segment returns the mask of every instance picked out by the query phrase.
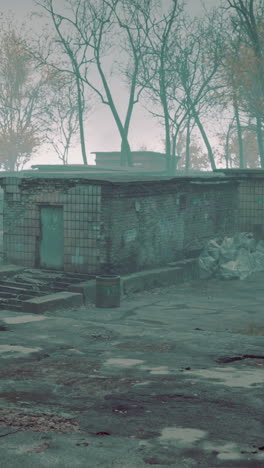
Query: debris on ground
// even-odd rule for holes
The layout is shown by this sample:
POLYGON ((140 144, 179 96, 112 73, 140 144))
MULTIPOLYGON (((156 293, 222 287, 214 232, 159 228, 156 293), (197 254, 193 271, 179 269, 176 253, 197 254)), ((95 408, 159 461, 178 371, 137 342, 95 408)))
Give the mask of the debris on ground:
POLYGON ((32 412, 21 412, 20 410, 8 408, 9 409, 0 409, 0 427, 8 428, 9 427, 20 430, 28 430, 36 432, 54 432, 59 433, 76 432, 80 430, 79 424, 75 421, 69 418, 60 417, 56 415, 52 414, 32 414, 32 412))
POLYGON ((206 279, 214 277, 224 279, 239 279, 243 280, 253 273, 256 272, 264 271, 264 240, 257 242, 252 233, 243 232, 236 234, 232 237, 217 238, 209 241, 200 255, 199 260, 199 271, 201 279, 206 279))

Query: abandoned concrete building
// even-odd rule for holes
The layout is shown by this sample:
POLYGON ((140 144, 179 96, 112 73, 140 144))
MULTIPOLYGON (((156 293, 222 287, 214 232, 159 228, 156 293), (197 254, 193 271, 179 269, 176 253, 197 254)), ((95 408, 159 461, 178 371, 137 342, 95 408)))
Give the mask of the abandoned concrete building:
POLYGON ((50 168, 25 171, 15 174, 1 173, 0 183, 4 191, 3 229, 4 233, 4 262, 25 266, 94 274, 124 274, 162 266, 178 260, 197 256, 207 241, 219 234, 228 235, 238 230, 252 230, 262 236, 263 228, 264 176, 262 171, 248 171, 236 173, 210 173, 206 176, 178 177, 169 177, 154 175, 97 172, 80 170, 77 165, 65 171, 55 172, 50 168))

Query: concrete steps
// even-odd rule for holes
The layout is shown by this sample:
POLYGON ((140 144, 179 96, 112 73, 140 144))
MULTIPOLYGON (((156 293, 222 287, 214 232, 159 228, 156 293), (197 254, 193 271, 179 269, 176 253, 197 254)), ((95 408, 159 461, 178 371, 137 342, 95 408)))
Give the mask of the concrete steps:
MULTIPOLYGON (((5 309, 20 310, 24 312, 40 313, 45 311, 63 307, 76 307, 83 304, 95 303, 96 289, 96 283, 95 276, 89 275, 60 272, 49 271, 45 270, 32 270, 20 268, 18 275, 7 279, 1 275, 1 268, 0 271, 0 308, 5 309), (38 284, 35 282, 38 275, 42 278, 49 278, 49 274, 52 278, 44 284, 38 284), (33 272, 34 282, 30 283, 30 279, 23 281, 23 274, 26 279, 29 272, 33 272)), ((184 281, 194 279, 198 277, 198 259, 194 258, 173 262, 162 268, 147 270, 126 275, 121 277, 121 296, 154 288, 175 285, 184 281)), ((6 267, 8 272, 15 271, 14 267, 10 268, 6 267)))
MULTIPOLYGON (((37 313, 41 308, 47 310, 44 305, 49 303, 48 308, 56 307, 61 303, 66 307, 66 302, 71 304, 71 297, 67 297, 67 301, 65 302, 66 294, 72 284, 77 284, 95 277, 94 276, 78 273, 74 273, 50 270, 35 270, 18 267, 11 265, 3 265, 0 269, 0 309, 9 309, 19 311, 24 311, 24 303, 30 301, 28 307, 33 310, 35 307, 37 313), (34 298, 39 300, 33 301, 34 298), (59 293, 65 293, 64 295, 59 293)), ((79 305, 79 301, 73 296, 73 302, 74 304, 74 297, 79 305)), ((83 295, 81 297, 83 302, 83 295)))
POLYGON ((38 297, 28 300, 23 301, 22 310, 27 313, 33 313, 40 314, 46 311, 50 311, 55 310, 62 308, 64 309, 68 308, 79 307, 83 304, 83 298, 82 294, 78 293, 62 292, 51 294, 44 296, 38 297))

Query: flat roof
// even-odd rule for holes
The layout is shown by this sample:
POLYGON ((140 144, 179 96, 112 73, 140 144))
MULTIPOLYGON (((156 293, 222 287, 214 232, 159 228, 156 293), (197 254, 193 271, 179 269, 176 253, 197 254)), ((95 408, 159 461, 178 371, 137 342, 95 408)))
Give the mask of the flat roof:
POLYGON ((225 174, 221 173, 207 172, 198 172, 187 175, 183 172, 181 173, 177 171, 177 174, 173 176, 169 176, 163 172, 143 173, 139 171, 125 171, 121 172, 117 171, 86 171, 50 171, 24 170, 26 171, 12 172, 4 172, 0 173, 0 179, 8 178, 10 177, 28 180, 35 179, 48 179, 83 180, 101 183, 124 183, 151 182, 179 180, 188 180, 192 179, 201 180, 214 180, 226 178, 225 174))
POLYGON ((227 174, 242 174, 249 175, 253 174, 256 175, 256 174, 260 175, 264 175, 264 169, 262 168, 256 168, 252 169, 248 168, 243 169, 235 168, 230 168, 226 169, 217 169, 213 171, 216 173, 221 172, 227 174))
MULTIPOLYGON (((137 151, 130 151, 131 155, 142 155, 161 156, 166 157, 166 153, 162 152, 152 151, 139 150, 137 151)), ((121 156, 121 151, 94 151, 90 153, 92 154, 101 155, 116 155, 121 156)), ((173 156, 173 158, 178 159, 182 158, 179 156, 173 156)))

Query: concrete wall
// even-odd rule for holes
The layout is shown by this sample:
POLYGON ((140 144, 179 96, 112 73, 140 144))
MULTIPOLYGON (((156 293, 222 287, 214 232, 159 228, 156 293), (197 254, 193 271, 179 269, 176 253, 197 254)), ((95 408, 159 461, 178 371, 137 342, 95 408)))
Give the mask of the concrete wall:
POLYGON ((147 183, 122 184, 104 188, 102 192, 102 223, 105 227, 102 243, 102 247, 104 251, 105 269, 114 273, 136 271, 163 265, 176 260, 197 255, 203 247, 207 240, 219 234, 227 235, 236 231, 237 196, 237 183, 225 181, 187 180, 176 179, 172 181, 147 183))
POLYGON ((101 201, 100 186, 81 183, 75 183, 65 180, 61 181, 40 179, 33 179, 29 180, 9 177, 4 180, 3 186, 5 190, 4 205, 4 261, 8 263, 20 264, 30 267, 39 267, 39 260, 40 224, 40 206, 63 206, 64 212, 64 267, 66 271, 87 272, 93 272, 100 269, 100 247, 97 242, 100 232, 100 205, 101 201))

